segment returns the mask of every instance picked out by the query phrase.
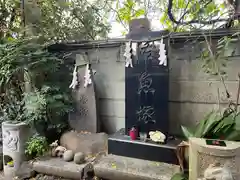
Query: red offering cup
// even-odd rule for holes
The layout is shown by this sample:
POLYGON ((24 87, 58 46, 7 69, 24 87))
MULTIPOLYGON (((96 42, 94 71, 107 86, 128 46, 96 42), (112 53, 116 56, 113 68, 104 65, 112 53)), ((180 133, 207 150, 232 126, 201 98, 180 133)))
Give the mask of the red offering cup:
POLYGON ((133 127, 134 128, 131 128, 130 132, 129 130, 129 135, 131 139, 132 140, 136 140, 137 138, 137 129, 133 127))

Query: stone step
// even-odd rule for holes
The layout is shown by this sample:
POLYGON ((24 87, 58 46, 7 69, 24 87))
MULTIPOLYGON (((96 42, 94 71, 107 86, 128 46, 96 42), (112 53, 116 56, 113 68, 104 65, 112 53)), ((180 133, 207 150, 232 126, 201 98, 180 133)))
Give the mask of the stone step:
POLYGON ((78 180, 82 179, 87 176, 88 172, 93 171, 93 168, 91 163, 87 163, 79 165, 74 163, 75 162, 66 162, 62 159, 60 158, 56 158, 44 157, 46 158, 42 158, 33 162, 33 170, 34 170, 39 173, 54 176, 56 176, 69 179, 74 179, 78 180))
POLYGON ((180 172, 180 167, 177 165, 170 164, 159 162, 144 160, 126 157, 109 154, 108 156, 102 157, 99 161, 94 164, 94 172, 97 177, 105 179, 114 180, 170 180, 173 175, 178 172, 180 172))

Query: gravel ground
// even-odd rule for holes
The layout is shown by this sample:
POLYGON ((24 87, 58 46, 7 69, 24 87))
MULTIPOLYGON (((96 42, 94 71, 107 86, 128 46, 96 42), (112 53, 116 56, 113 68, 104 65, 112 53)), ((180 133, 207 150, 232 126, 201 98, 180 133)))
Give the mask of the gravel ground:
MULTIPOLYGON (((58 177, 50 176, 39 174, 35 177, 33 178, 28 179, 31 180, 70 180, 72 179, 67 179, 58 177)), ((0 172, 0 180, 5 180, 4 175, 3 177, 3 172, 0 172)), ((98 178, 94 178, 91 180, 100 180, 98 178)))
MULTIPOLYGON (((39 173, 36 177, 28 179, 31 180, 72 180, 70 179, 66 179, 57 177, 44 175, 40 174, 39 173)), ((5 180, 3 173, 2 171, 0 174, 0 180, 5 180)))

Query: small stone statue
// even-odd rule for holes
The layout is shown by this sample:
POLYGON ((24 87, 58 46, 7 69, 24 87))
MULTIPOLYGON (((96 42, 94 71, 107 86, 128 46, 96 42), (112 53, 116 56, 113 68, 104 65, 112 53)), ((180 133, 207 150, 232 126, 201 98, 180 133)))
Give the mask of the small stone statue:
POLYGON ((52 148, 51 152, 51 156, 54 157, 63 157, 63 155, 67 149, 65 147, 61 146, 58 145, 58 140, 55 141, 51 144, 50 145, 51 149, 52 148))
POLYGON ((213 163, 215 164, 210 164, 208 168, 204 171, 204 177, 201 179, 197 179, 200 180, 234 180, 232 174, 232 173, 228 165, 226 163, 222 168, 220 164, 221 163, 213 163))

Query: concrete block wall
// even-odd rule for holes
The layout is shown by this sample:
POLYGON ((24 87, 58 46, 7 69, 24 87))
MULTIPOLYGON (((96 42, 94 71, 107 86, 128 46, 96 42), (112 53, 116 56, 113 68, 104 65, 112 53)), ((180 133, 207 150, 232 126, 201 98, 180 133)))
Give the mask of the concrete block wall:
POLYGON ((93 63, 92 68, 96 70, 95 78, 97 91, 99 99, 100 117, 104 130, 109 133, 113 133, 121 128, 125 127, 125 64, 123 55, 120 51, 119 53, 120 47, 114 48, 101 48, 97 52, 93 50, 89 52, 90 56, 90 59, 94 59, 99 58, 99 63, 93 63))
MULTIPOLYGON (((190 43, 183 46, 180 44, 173 44, 170 51, 169 55, 170 59, 170 91, 169 101, 170 115, 170 132, 174 134, 180 134, 181 130, 180 125, 190 126, 194 126, 198 122, 209 112, 214 109, 223 108, 227 106, 229 101, 226 97, 225 89, 223 84, 218 76, 210 76, 203 72, 201 59, 197 58, 201 49, 198 47, 198 41, 195 45, 190 43), (189 51, 190 47, 195 47, 195 50, 189 51), (218 88, 219 90, 219 98, 218 95, 218 88)), ((238 72, 240 72, 240 58, 239 53, 237 50, 233 56, 231 55, 233 47, 232 48, 227 49, 225 56, 228 57, 228 63, 226 69, 227 75, 225 83, 229 92, 231 96, 230 100, 236 100, 236 97, 238 85, 238 72)))
MULTIPOLYGON (((169 103, 170 115, 170 133, 175 134, 181 134, 180 126, 182 125, 191 126, 195 124, 205 116, 209 112, 213 109, 219 108, 218 101, 220 102, 220 108, 227 106, 228 101, 226 97, 224 88, 218 77, 212 77, 204 73, 201 67, 201 61, 197 58, 201 49, 199 46, 199 42, 194 43, 184 43, 181 42, 172 44, 169 51, 170 87, 169 103), (218 87, 220 94, 220 99, 218 100, 218 87)), ((109 133, 113 133, 125 126, 125 86, 124 82, 125 76, 125 68, 122 47, 114 47, 112 48, 86 49, 90 59, 93 63, 92 66, 97 72, 95 76, 97 91, 100 101, 100 116, 104 129, 109 133)), ((226 56, 229 56, 229 59, 226 70, 228 76, 226 79, 225 83, 233 99, 236 100, 237 86, 237 75, 240 70, 240 53, 239 47, 233 56, 231 47, 230 49, 226 51, 226 56)))

